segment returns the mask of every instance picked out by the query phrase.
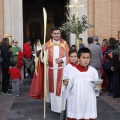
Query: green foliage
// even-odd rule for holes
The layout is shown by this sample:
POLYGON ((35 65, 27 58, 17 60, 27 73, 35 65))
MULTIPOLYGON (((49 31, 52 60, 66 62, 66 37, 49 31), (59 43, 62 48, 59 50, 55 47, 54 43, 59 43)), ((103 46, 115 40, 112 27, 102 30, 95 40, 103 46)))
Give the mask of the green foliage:
POLYGON ((79 34, 81 34, 85 31, 87 31, 85 30, 94 26, 90 24, 87 22, 87 16, 83 15, 81 21, 80 20, 80 19, 77 14, 74 14, 70 16, 69 14, 66 14, 67 20, 65 23, 64 22, 60 28, 62 32, 63 30, 66 34, 66 35, 70 33, 72 33, 76 34, 76 37, 79 37, 79 34))
POLYGON ((120 46, 117 42, 116 47, 116 49, 111 53, 114 54, 115 54, 119 56, 120 58, 120 46))

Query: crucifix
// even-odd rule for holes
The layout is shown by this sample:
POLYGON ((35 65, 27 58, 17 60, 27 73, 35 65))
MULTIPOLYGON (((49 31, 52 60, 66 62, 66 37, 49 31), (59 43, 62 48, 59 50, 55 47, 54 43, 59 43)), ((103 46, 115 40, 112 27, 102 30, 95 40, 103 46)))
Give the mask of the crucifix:
MULTIPOLYGON (((81 8, 83 8, 87 6, 85 4, 81 4, 83 3, 78 1, 79 0, 73 0, 75 1, 71 4, 67 4, 65 7, 67 8, 67 12, 68 12, 70 16, 70 12, 69 9, 74 11, 73 15, 75 19, 75 24, 76 28, 75 26, 76 30, 76 34, 75 32, 76 36, 76 48, 78 52, 79 48, 79 39, 78 39, 80 34, 79 31, 78 27, 79 29, 79 24, 80 20, 78 20, 82 17, 79 17, 78 13, 80 12, 78 10, 81 8)), ((69 17, 67 17, 70 19, 73 19, 69 17)))
POLYGON ((65 6, 67 9, 72 8, 76 11, 78 11, 79 8, 83 8, 87 6, 86 5, 79 2, 74 2, 70 5, 68 4, 65 6))

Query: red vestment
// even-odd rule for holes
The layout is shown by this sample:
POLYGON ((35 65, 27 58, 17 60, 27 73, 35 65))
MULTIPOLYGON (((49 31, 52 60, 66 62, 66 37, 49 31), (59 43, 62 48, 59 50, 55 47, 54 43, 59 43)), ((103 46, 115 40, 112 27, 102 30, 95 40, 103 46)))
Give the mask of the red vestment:
MULTIPOLYGON (((60 58, 66 57, 66 63, 70 62, 69 61, 68 56, 69 47, 68 49, 68 45, 62 38, 59 43, 59 46, 58 44, 60 51, 59 49, 59 53, 58 53, 60 58)), ((46 44, 46 45, 48 52, 48 63, 49 67, 52 67, 53 69, 53 55, 54 57, 53 52, 53 48, 54 44, 52 39, 50 39, 46 44)), ((62 81, 63 68, 59 69, 58 68, 57 77, 57 83, 56 92, 56 96, 60 96, 61 93, 62 81)), ((54 77, 53 71, 54 70, 49 68, 48 75, 49 73, 49 92, 53 93, 54 91, 54 81, 53 77, 54 77)), ((57 65, 59 66, 57 67, 62 67, 62 63, 61 63, 57 65)))
POLYGON ((32 98, 37 99, 41 99, 41 101, 44 97, 44 66, 42 62, 41 64, 40 58, 39 58, 37 63, 33 78, 32 83, 31 85, 29 94, 32 98))

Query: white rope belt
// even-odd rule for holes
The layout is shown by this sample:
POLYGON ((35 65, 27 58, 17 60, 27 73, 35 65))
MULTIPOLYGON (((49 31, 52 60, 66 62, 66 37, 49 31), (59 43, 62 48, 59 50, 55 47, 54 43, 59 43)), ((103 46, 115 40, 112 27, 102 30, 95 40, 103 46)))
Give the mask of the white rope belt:
POLYGON ((55 68, 47 66, 51 69, 62 69, 64 67, 53 67, 55 68))

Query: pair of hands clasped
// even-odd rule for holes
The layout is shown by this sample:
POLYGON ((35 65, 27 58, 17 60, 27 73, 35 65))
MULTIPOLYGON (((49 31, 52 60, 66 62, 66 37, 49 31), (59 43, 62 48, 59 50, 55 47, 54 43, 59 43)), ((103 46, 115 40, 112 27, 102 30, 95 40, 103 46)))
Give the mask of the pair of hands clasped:
MULTIPOLYGON (((62 63, 63 63, 63 60, 60 58, 56 58, 55 61, 57 64, 62 63)), ((46 50, 46 47, 44 43, 42 46, 42 50, 46 50)))

